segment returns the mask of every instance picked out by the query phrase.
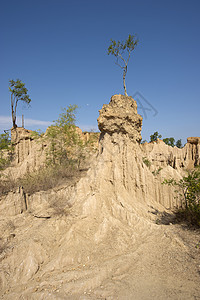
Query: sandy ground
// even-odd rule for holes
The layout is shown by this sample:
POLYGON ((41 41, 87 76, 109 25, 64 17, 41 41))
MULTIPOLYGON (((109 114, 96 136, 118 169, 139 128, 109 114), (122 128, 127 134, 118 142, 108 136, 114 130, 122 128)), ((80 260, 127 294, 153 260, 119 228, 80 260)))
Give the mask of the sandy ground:
POLYGON ((76 252, 86 251, 93 254, 86 263, 83 259, 69 264, 65 262, 57 267, 55 262, 60 259, 61 252, 68 247, 63 247, 63 238, 69 225, 67 216, 58 216, 48 219, 35 218, 27 213, 13 217, 0 219, 2 239, 7 235, 7 243, 1 245, 1 271, 5 272, 1 274, 1 299, 105 299, 134 299, 138 300, 145 299, 200 299, 200 229, 189 229, 185 224, 155 224, 156 218, 146 223, 146 229, 143 225, 141 232, 141 224, 135 227, 135 231, 140 233, 129 238, 127 247, 119 254, 114 251, 115 245, 109 243, 109 236, 96 250, 90 241, 83 243, 77 244, 76 252), (40 265, 35 264, 36 268, 33 272, 34 260, 40 260, 40 265), (55 264, 53 268, 48 267, 51 263, 55 264), (30 277, 28 272, 32 272, 30 277), (24 253, 21 246, 25 249, 24 253))

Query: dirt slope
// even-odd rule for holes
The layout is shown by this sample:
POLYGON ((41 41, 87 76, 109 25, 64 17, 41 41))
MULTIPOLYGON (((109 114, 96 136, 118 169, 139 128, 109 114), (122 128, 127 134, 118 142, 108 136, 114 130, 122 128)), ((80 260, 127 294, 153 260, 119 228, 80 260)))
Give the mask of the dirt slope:
POLYGON ((144 151, 139 145, 142 119, 137 113, 137 106, 132 98, 118 95, 112 97, 110 104, 100 111, 99 125, 101 133, 98 157, 91 168, 75 187, 67 187, 58 192, 40 193, 32 196, 28 201, 28 210, 20 214, 6 215, 5 211, 1 216, 0 229, 2 239, 0 281, 2 299, 122 299, 200 299, 200 265, 198 244, 200 240, 199 231, 190 232, 186 231, 179 225, 157 225, 156 221, 158 217, 159 211, 165 211, 167 207, 172 208, 178 204, 173 199, 173 191, 161 184, 163 176, 172 175, 180 179, 181 172, 167 165, 158 176, 154 176, 150 170, 143 162, 144 151), (48 210, 46 203, 53 201, 59 205, 61 199, 66 201, 62 210, 57 213, 51 209, 46 216, 42 212, 42 207, 38 214, 36 206, 37 200, 42 206, 42 198, 45 203, 44 210, 48 210))

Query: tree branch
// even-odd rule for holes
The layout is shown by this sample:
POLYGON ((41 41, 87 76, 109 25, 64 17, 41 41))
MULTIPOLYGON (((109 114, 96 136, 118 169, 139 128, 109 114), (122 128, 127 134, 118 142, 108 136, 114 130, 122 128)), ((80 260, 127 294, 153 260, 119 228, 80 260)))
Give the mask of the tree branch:
POLYGON ((120 67, 120 68, 124 69, 124 67, 122 66, 117 62, 114 63, 120 67))
POLYGON ((129 49, 128 53, 129 51, 129 55, 127 60, 127 64, 128 64, 130 57, 131 53, 129 49))
POLYGON ((127 63, 120 53, 118 55, 124 62, 126 66, 127 64, 127 63))

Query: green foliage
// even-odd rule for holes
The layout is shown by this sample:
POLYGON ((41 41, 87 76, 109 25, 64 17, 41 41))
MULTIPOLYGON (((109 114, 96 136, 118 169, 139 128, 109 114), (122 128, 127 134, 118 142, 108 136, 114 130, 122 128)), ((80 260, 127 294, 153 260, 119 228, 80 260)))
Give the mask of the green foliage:
POLYGON ((126 41, 124 42, 125 41, 120 42, 122 41, 115 42, 117 41, 111 39, 111 43, 109 47, 108 48, 108 55, 111 54, 118 58, 121 58, 123 60, 122 55, 126 49, 128 53, 128 56, 135 48, 135 47, 138 43, 138 39, 133 35, 129 35, 126 41))
POLYGON ((177 139, 176 146, 176 147, 180 148, 184 147, 182 145, 182 142, 180 138, 178 141, 177 139))
POLYGON ((75 125, 76 117, 76 113, 78 106, 76 105, 69 105, 68 108, 63 108, 63 113, 60 114, 58 120, 54 121, 55 125, 63 129, 63 131, 68 132, 68 129, 73 127, 74 129, 75 125))
POLYGON ((39 130, 32 131, 31 136, 33 139, 39 139, 39 138, 44 136, 44 132, 42 130, 38 129, 39 130))
POLYGON ((30 104, 31 100, 28 94, 28 91, 26 87, 25 89, 25 85, 21 80, 17 79, 16 81, 12 80, 9 80, 9 90, 11 93, 11 105, 12 115, 13 127, 17 127, 16 122, 16 114, 17 106, 19 101, 22 101, 27 104, 30 104))
POLYGON ((200 165, 193 170, 187 172, 187 176, 185 176, 177 182, 175 179, 164 180, 163 184, 168 184, 168 185, 176 187, 176 188, 175 192, 179 195, 178 196, 182 198, 184 202, 184 208, 181 213, 194 224, 200 226, 200 165))
MULTIPOLYGON (((176 146, 175 145, 179 148, 182 148, 182 144, 181 139, 177 140, 176 144, 175 141, 176 140, 172 137, 168 138, 164 138, 163 141, 166 144, 172 147, 176 146)), ((161 133, 160 135, 157 131, 155 132, 153 133, 155 134, 150 135, 150 142, 153 142, 158 140, 156 139, 161 139, 162 137, 161 133)))
POLYGON ((168 138, 163 139, 163 142, 165 142, 165 144, 166 144, 173 147, 175 146, 175 139, 172 137, 168 138))
POLYGON ((4 170, 8 165, 8 160, 4 158, 0 157, 0 170, 4 170))
POLYGON ((9 166, 12 159, 13 153, 13 146, 11 145, 11 141, 10 136, 8 132, 1 134, 0 135, 0 170, 2 170, 9 166))
POLYGON ((11 144, 11 140, 8 132, 5 133, 1 134, 0 135, 0 150, 7 149, 8 149, 10 144, 11 144))
POLYGON ((150 142, 157 141, 157 139, 161 139, 162 138, 162 134, 161 136, 157 131, 155 132, 153 133, 155 134, 150 135, 150 142))
POLYGON ((65 108, 63 109, 63 113, 60 114, 58 120, 54 121, 54 125, 50 126, 47 131, 46 137, 50 145, 47 152, 47 163, 50 164, 56 165, 56 164, 60 165, 66 161, 70 162, 79 167, 82 160, 85 158, 84 151, 86 143, 83 141, 77 131, 75 124, 76 117, 75 117, 77 106, 75 105, 70 105, 67 109, 65 108))
POLYGON ((151 165, 151 162, 145 157, 143 157, 143 162, 149 169, 151 165))
POLYGON ((138 40, 135 35, 129 35, 126 41, 116 41, 111 39, 111 43, 109 47, 108 48, 108 53, 106 54, 110 55, 110 54, 115 56, 117 60, 116 59, 116 64, 121 68, 123 69, 123 82, 125 94, 127 96, 126 86, 125 83, 125 79, 127 71, 127 67, 130 57, 132 51, 134 50, 138 43, 138 40), (119 61, 120 59, 120 63, 119 61))
POLYGON ((158 169, 153 171, 152 174, 155 176, 157 176, 160 172, 162 169, 160 166, 158 169))

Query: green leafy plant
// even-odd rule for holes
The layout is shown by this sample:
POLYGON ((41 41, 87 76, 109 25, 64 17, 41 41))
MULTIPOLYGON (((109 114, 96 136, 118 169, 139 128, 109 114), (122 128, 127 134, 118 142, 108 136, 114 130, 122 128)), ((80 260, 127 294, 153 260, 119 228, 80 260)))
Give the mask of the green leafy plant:
POLYGON ((108 55, 114 55, 116 58, 116 63, 123 71, 123 84, 125 96, 127 96, 127 92, 126 87, 125 80, 127 72, 127 68, 128 64, 131 54, 132 51, 134 50, 138 43, 138 40, 135 35, 129 35, 126 41, 120 41, 116 42, 116 41, 111 39, 111 43, 109 47, 108 48, 108 55))
POLYGON ((7 149, 8 149, 10 144, 11 144, 11 141, 10 136, 8 132, 0 134, 0 150, 7 149))
POLYGON ((44 136, 44 132, 42 130, 38 129, 39 130, 32 131, 31 136, 33 139, 38 139, 44 136))
POLYGON ((4 170, 5 168, 9 166, 10 163, 9 160, 4 158, 0 157, 0 170, 4 170))
POLYGON ((151 165, 151 162, 145 157, 143 157, 143 162, 149 169, 151 165))
POLYGON ((173 147, 175 146, 175 139, 172 137, 168 138, 163 139, 163 142, 166 142, 164 143, 170 146, 173 147))
POLYGON ((179 215, 182 215, 192 223, 197 225, 200 226, 200 166, 197 167, 191 171, 187 171, 187 176, 185 176, 177 182, 174 178, 167 180, 166 178, 163 183, 163 184, 167 184, 176 188, 175 191, 180 198, 183 199, 183 206, 182 210, 179 211, 179 215))
POLYGON ((157 170, 152 171, 152 174, 155 176, 157 176, 160 172, 162 169, 160 166, 157 170))
POLYGON ((152 142, 157 141, 157 140, 162 138, 162 134, 161 136, 157 131, 155 132, 153 133, 155 134, 150 135, 150 142, 152 142))
POLYGON ((178 141, 177 139, 176 146, 176 147, 181 148, 183 147, 181 139, 179 139, 178 141))
POLYGON ((50 164, 56 165, 56 164, 60 165, 66 161, 74 164, 75 166, 80 167, 81 162, 85 159, 85 149, 88 141, 83 140, 80 135, 76 126, 75 125, 77 105, 69 105, 68 108, 63 108, 63 113, 60 114, 58 120, 54 121, 54 125, 50 126, 47 131, 46 136, 47 142, 49 145, 47 148, 47 163, 50 164))
POLYGON ((9 166, 12 160, 13 156, 13 145, 11 143, 11 139, 9 133, 10 132, 4 132, 6 133, 0 134, 0 170, 2 170, 9 166))

